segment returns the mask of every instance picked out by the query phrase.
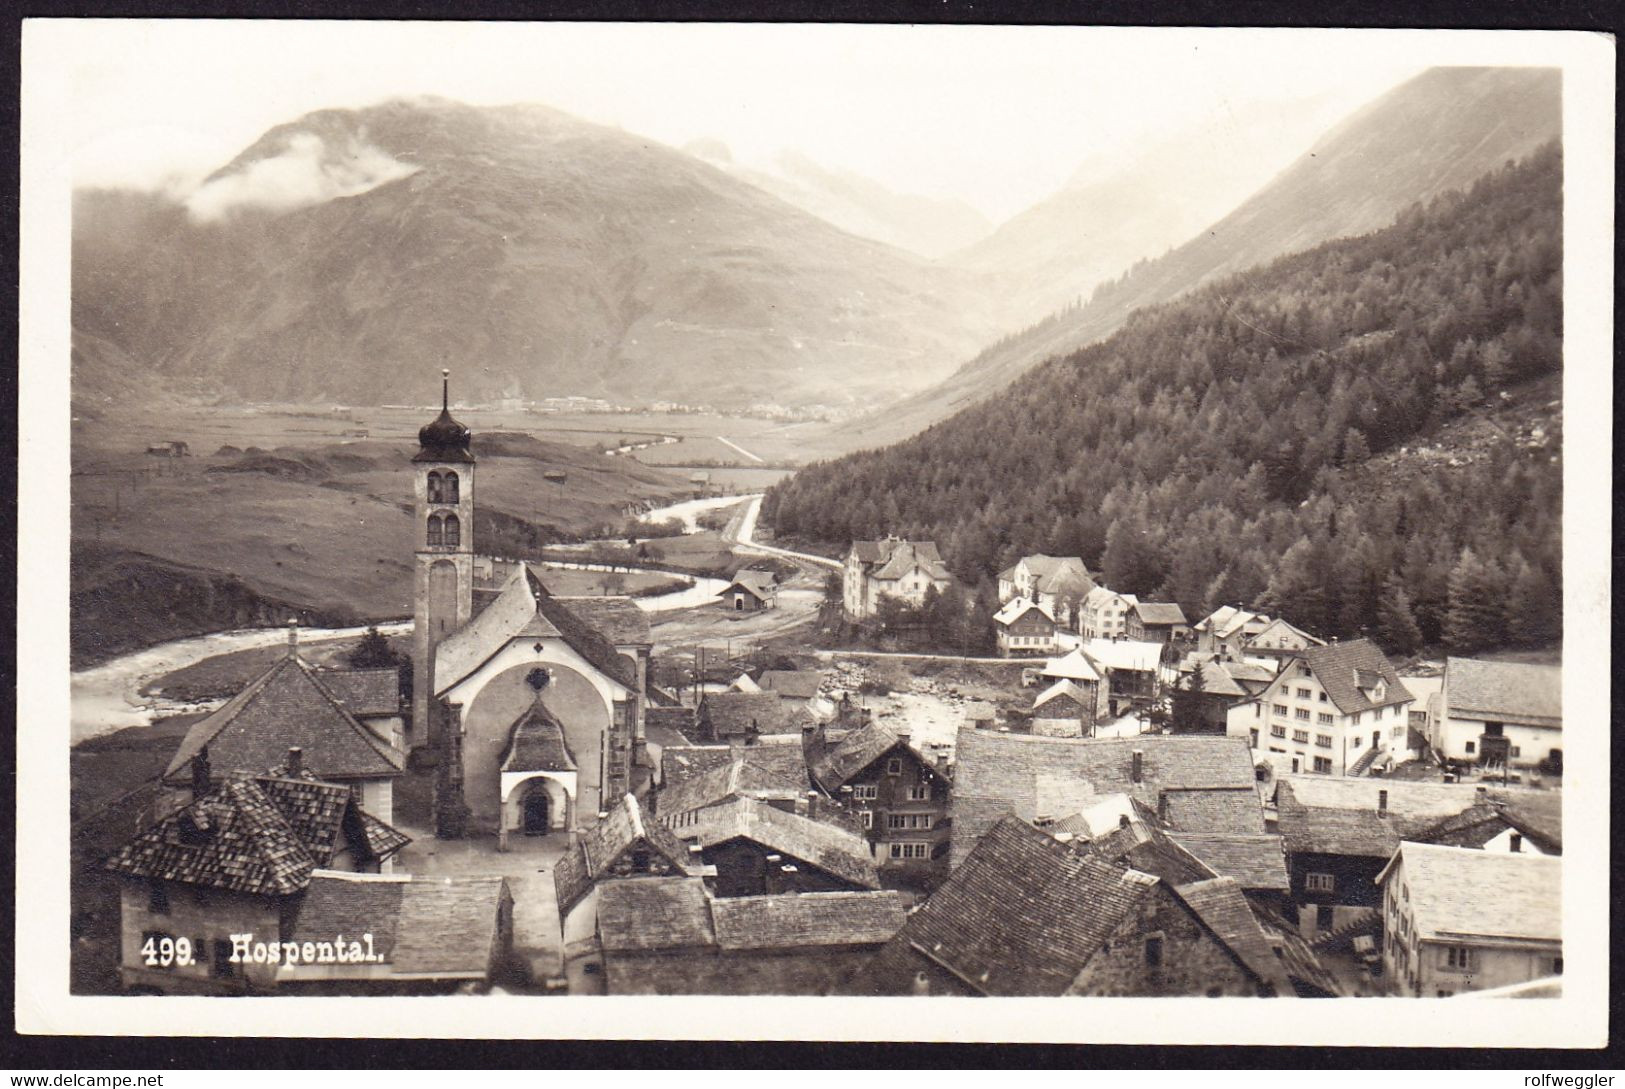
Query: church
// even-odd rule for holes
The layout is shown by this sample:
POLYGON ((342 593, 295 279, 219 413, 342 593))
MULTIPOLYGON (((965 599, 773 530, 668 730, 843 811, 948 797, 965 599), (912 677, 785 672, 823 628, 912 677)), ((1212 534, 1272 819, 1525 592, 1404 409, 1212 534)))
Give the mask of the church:
POLYGON ((405 741, 419 766, 435 768, 434 827, 439 836, 494 835, 503 850, 512 836, 576 831, 591 827, 626 795, 646 787, 650 772, 644 729, 651 646, 645 614, 628 598, 562 598, 551 594, 528 564, 510 564, 494 594, 476 595, 478 577, 496 567, 474 553, 476 478, 471 432, 449 412, 449 376, 443 375, 443 412, 419 431, 419 449, 414 457, 415 527, 413 707, 405 741))

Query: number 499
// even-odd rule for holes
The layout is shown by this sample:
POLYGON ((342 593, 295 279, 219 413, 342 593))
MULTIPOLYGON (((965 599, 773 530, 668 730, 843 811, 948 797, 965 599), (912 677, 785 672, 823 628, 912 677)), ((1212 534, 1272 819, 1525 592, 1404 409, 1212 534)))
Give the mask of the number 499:
POLYGON ((188 966, 194 963, 192 944, 187 937, 174 938, 167 936, 159 938, 149 936, 141 948, 141 953, 147 966, 188 966))

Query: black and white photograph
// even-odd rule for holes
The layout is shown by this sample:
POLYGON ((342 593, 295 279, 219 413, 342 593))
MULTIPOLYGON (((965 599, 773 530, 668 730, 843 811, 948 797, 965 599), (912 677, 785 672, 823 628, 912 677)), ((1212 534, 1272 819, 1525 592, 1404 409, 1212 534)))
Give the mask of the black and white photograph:
POLYGON ((197 1033, 912 1039, 1595 1046, 1606 1040, 1614 41, 1570 33, 883 25, 271 22, 182 20, 31 20, 24 28, 20 718, 19 841, 18 989, 35 1032, 146 1032, 178 1015, 197 1033))

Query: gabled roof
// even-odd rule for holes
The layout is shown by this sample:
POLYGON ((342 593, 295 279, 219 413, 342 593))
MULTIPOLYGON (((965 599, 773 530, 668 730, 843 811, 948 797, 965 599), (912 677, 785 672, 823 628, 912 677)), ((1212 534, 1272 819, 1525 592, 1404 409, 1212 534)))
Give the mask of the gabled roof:
POLYGON ((1097 669, 1143 672, 1154 672, 1158 669, 1164 648, 1161 643, 1148 641, 1120 640, 1093 638, 1080 647, 1083 654, 1093 662, 1097 669))
POLYGON ((1139 601, 1134 594, 1120 594, 1104 586, 1097 585, 1094 589, 1090 590, 1085 597, 1084 602, 1086 607, 1093 609, 1098 608, 1118 598, 1131 607, 1139 601))
POLYGON ((316 871, 300 904, 288 941, 333 941, 337 935, 354 936, 370 933, 372 951, 386 964, 391 975, 453 979, 484 979, 500 944, 501 905, 508 894, 504 877, 418 878, 316 871))
POLYGON ((597 670, 625 688, 636 689, 636 676, 632 664, 618 653, 609 639, 550 594, 527 565, 518 567, 495 599, 466 625, 438 644, 435 656, 435 695, 441 695, 466 678, 514 639, 559 638, 597 670))
POLYGON ((763 799, 799 799, 805 795, 807 788, 805 773, 798 781, 735 757, 727 762, 673 785, 663 787, 657 796, 656 805, 661 823, 668 823, 672 817, 745 796, 763 799))
POLYGON ((1069 701, 1077 706, 1079 712, 1085 711, 1094 706, 1093 702, 1085 692, 1070 680, 1059 680, 1047 688, 1036 697, 1032 706, 1035 713, 1055 703, 1053 710, 1061 711, 1065 710, 1065 702, 1069 701))
POLYGON ((1289 852, 1333 854, 1389 858, 1402 838, 1417 838, 1445 818, 1464 812, 1481 799, 1472 784, 1446 784, 1384 779, 1281 775, 1277 777, 1276 797, 1279 828, 1289 852), (1387 816, 1378 816, 1379 798, 1384 791, 1387 797, 1387 816))
POLYGON ((1301 995, 1306 990, 1313 995, 1327 997, 1351 996, 1350 989, 1327 971, 1308 941, 1292 927, 1255 913, 1262 931, 1281 962, 1286 973, 1301 995))
POLYGON ((1446 660, 1445 689, 1448 695, 1450 715, 1483 716, 1519 722, 1560 725, 1562 713, 1561 666, 1491 661, 1452 657, 1446 660))
POLYGON ((813 670, 765 670, 756 681, 761 690, 775 692, 784 697, 806 700, 817 696, 823 682, 823 674, 813 670))
POLYGON ((809 769, 814 781, 826 791, 833 794, 878 760, 901 745, 913 758, 928 769, 934 767, 933 762, 901 741, 895 733, 879 723, 871 723, 844 735, 838 742, 828 745, 809 762, 809 769))
POLYGON ((1227 638, 1239 632, 1257 634, 1270 624, 1271 618, 1266 614, 1258 613, 1228 605, 1219 607, 1197 625, 1198 630, 1208 632, 1221 639, 1227 638))
POLYGON ((1173 832, 1170 837, 1217 875, 1234 879, 1245 891, 1287 891, 1290 887, 1282 837, 1277 835, 1193 832, 1173 832))
POLYGON ((394 668, 321 671, 317 676, 323 687, 354 716, 363 717, 400 714, 401 708, 399 669, 394 668))
POLYGON ((1187 623, 1186 618, 1180 606, 1176 603, 1167 603, 1139 602, 1134 605, 1133 610, 1145 625, 1183 625, 1187 623))
POLYGON ((259 774, 285 758, 289 747, 301 747, 306 766, 324 779, 380 778, 401 775, 406 756, 361 724, 323 685, 319 675, 295 653, 280 659, 222 707, 192 725, 165 771, 165 779, 172 782, 186 778, 191 760, 207 745, 209 764, 216 774, 235 771, 259 774))
POLYGON ((676 875, 690 876, 689 851, 663 824, 646 820, 637 799, 629 794, 593 826, 579 833, 554 869, 553 876, 560 920, 606 875, 627 876, 613 873, 612 867, 635 845, 642 845, 676 875))
MULTIPOLYGON (((235 775, 218 784, 209 793, 139 832, 106 860, 104 869, 127 876, 161 879, 236 892, 267 895, 288 895, 304 890, 314 869, 326 866, 341 847, 350 846, 367 855, 368 838, 348 787, 311 781, 235 775)), ((396 849, 409 841, 395 830, 374 820, 381 832, 375 839, 396 849)))
POLYGON ((776 778, 808 784, 808 771, 800 736, 770 735, 755 744, 725 744, 685 746, 669 745, 662 749, 662 790, 670 790, 690 779, 737 761, 743 762, 776 778))
POLYGON ((760 734, 788 733, 799 729, 793 721, 796 705, 783 699, 777 692, 745 692, 727 691, 707 693, 702 697, 699 716, 701 722, 708 722, 715 735, 722 738, 747 736, 753 728, 760 734))
POLYGON ((1154 811, 1164 790, 1201 789, 1256 791, 1252 758, 1244 737, 1150 735, 1129 739, 1071 739, 986 731, 963 727, 957 735, 954 792, 953 852, 956 859, 963 857, 983 832, 1007 812, 1029 821, 1042 815, 1060 818, 1079 811, 1087 797, 1126 793, 1154 811), (1055 802, 1056 806, 1071 805, 1065 812, 1039 813, 1040 794, 1053 795, 1069 780, 1076 784, 1075 795, 1055 802), (1133 751, 1142 752, 1140 782, 1132 778, 1133 751))
POLYGON ((749 797, 742 798, 699 810, 694 821, 683 826, 681 833, 684 839, 695 840, 703 847, 744 839, 817 868, 860 887, 879 888, 880 883, 865 839, 827 823, 784 811, 749 797))
POLYGON ((1198 917, 1207 928, 1261 981, 1274 987, 1278 995, 1291 992, 1291 983, 1270 942, 1261 928, 1238 883, 1229 877, 1217 877, 1209 880, 1175 886, 1173 891, 1198 917))
POLYGON ((796 949, 837 946, 878 945, 890 940, 903 925, 905 915, 901 897, 896 891, 868 891, 864 892, 828 892, 713 898, 711 902, 712 920, 718 945, 725 950, 796 949))
POLYGON ((1209 832, 1251 834, 1263 834, 1265 830, 1262 805, 1256 789, 1251 787, 1244 789, 1164 789, 1161 798, 1166 822, 1170 830, 1177 832, 1209 832))
POLYGON ((1281 640, 1289 640, 1293 643, 1308 646, 1325 645, 1325 641, 1293 625, 1281 618, 1276 618, 1247 640, 1247 648, 1268 649, 1279 646, 1281 640))
POLYGON ((652 643, 649 614, 629 596, 606 596, 558 596, 553 599, 586 624, 597 631, 614 646, 646 646, 652 643))
POLYGON ((905 540, 893 543, 884 563, 871 573, 870 577, 878 580, 889 581, 901 579, 917 568, 923 570, 929 578, 946 580, 951 577, 940 557, 933 542, 910 542, 905 540))
POLYGON ((1040 673, 1044 676, 1077 681, 1100 683, 1102 676, 1093 663, 1077 648, 1062 657, 1048 660, 1040 673))
MULTIPOLYGON (((1181 675, 1200 670, 1203 694, 1233 698, 1241 698, 1249 694, 1228 669, 1226 663, 1209 659, 1203 660, 1194 654, 1188 656, 1180 665, 1181 675)), ((1188 685, 1189 681, 1181 676, 1181 687, 1188 685)))
POLYGON ((1046 605, 1039 605, 1026 598, 1018 596, 1002 606, 994 615, 994 622, 1002 626, 1008 626, 1029 612, 1036 611, 1046 620, 1052 624, 1056 621, 1052 610, 1046 605))
POLYGON ((861 994, 908 994, 916 973, 933 967, 952 976, 967 992, 998 996, 1062 995, 1112 932, 1158 883, 1156 878, 1068 848, 1054 838, 1012 817, 997 823, 941 887, 909 915, 900 931, 846 989, 861 994))
POLYGON ((765 600, 773 595, 775 590, 775 581, 772 573, 756 569, 746 568, 736 573, 728 586, 718 592, 718 597, 732 592, 737 588, 745 590, 761 600, 765 600))
POLYGON ((709 900, 702 879, 686 877, 640 877, 606 883, 598 897, 598 932, 601 946, 605 954, 713 946, 715 942, 709 900))
POLYGON ((1421 940, 1493 939, 1556 942, 1562 941, 1562 856, 1486 851, 1476 849, 1431 845, 1404 841, 1376 881, 1381 884, 1402 867, 1417 935, 1421 940))
POLYGON ((513 722, 500 770, 506 772, 576 771, 577 765, 570 750, 561 725, 548 708, 538 698, 513 722))
POLYGON ((1035 577, 1044 577, 1069 568, 1087 574, 1087 569, 1080 557, 1072 556, 1055 556, 1044 554, 1032 554, 1021 558, 1018 562, 1018 566, 1024 566, 1035 577))
MULTIPOLYGON (((1381 706, 1410 702, 1414 699, 1385 655, 1369 639, 1362 638, 1351 641, 1307 648, 1299 653, 1341 714, 1350 714, 1381 706), (1367 694, 1379 678, 1387 689, 1381 702, 1374 702, 1367 694)), ((1290 680, 1290 667, 1280 675, 1290 680)))

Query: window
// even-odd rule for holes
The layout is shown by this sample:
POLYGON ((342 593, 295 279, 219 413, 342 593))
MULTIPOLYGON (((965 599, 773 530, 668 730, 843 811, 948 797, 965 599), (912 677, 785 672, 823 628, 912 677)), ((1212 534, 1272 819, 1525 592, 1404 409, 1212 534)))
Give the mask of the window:
POLYGON ((901 775, 903 762, 900 758, 892 757, 887 762, 886 771, 888 775, 901 775))
POLYGON ((1552 975, 1563 975, 1563 958, 1560 956, 1552 959, 1552 975))
POLYGON ((456 547, 460 545, 460 522, 456 514, 447 514, 445 518, 445 546, 450 547, 456 547))
POLYGON ((1283 704, 1274 704, 1273 706, 1274 714, 1278 716, 1286 716, 1288 713, 1288 707, 1283 704))
POLYGON ((1297 696, 1298 698, 1307 700, 1312 698, 1312 691, 1308 688, 1301 687, 1297 689, 1297 696))
POLYGON ((1327 748, 1332 748, 1333 744, 1333 739, 1330 735, 1317 734, 1315 740, 1316 747, 1327 748))
POLYGON ((1363 712, 1357 712, 1352 715, 1351 720, 1352 724, 1359 725, 1363 718, 1363 712))
POLYGON ((1305 708, 1297 708, 1295 714, 1295 718, 1302 721, 1309 721, 1310 717, 1310 711, 1305 708))
POLYGON ((1332 928, 1334 921, 1334 910, 1332 905, 1321 904, 1316 908, 1316 930, 1326 930, 1332 928))
POLYGON ((887 827, 891 829, 901 829, 907 827, 904 814, 887 814, 887 827))
POLYGON ((442 502, 454 504, 459 503, 459 478, 456 473, 447 471, 443 477, 442 502))
POLYGON ((1510 757, 1518 757, 1522 754, 1519 746, 1514 745, 1510 747, 1510 757))
POLYGON ((909 801, 925 801, 930 799, 930 784, 919 784, 909 788, 908 795, 909 801))
POLYGON ((162 880, 153 880, 149 892, 149 912, 153 914, 169 914, 170 906, 167 888, 162 880))
POLYGON ((1259 731, 1255 728, 1249 730, 1249 747, 1255 749, 1259 746, 1259 731))
POLYGON ((1471 755, 1475 754, 1475 743, 1471 741, 1467 741, 1464 746, 1466 754, 1471 755))
POLYGON ((1326 692, 1322 691, 1318 695, 1319 702, 1328 702, 1328 696, 1326 692))
POLYGON ((1162 935, 1158 934, 1146 937, 1144 944, 1144 959, 1147 966, 1153 968, 1160 968, 1163 963, 1163 949, 1164 941, 1162 935))
POLYGON ((868 830, 873 828, 873 821, 874 815, 873 811, 867 810, 863 810, 858 813, 861 827, 868 830))
POLYGON ((1438 989, 1436 992, 1436 997, 1441 998, 1446 998, 1453 997, 1455 991, 1447 989, 1438 989))
POLYGON ((1461 946, 1447 946, 1445 950, 1445 956, 1444 967, 1458 971, 1471 971, 1474 966, 1474 951, 1471 947, 1461 946))
POLYGON ((437 470, 427 474, 427 502, 432 503, 440 503, 444 501, 443 496, 442 475, 437 470))
POLYGON ((1287 735, 1286 727, 1282 725, 1272 725, 1271 729, 1271 733, 1273 737, 1284 739, 1287 735))
POLYGON ((929 830, 932 826, 932 814, 898 814, 887 814, 887 828, 894 829, 929 830))
POLYGON ((1320 725, 1331 725, 1333 722, 1333 717, 1331 714, 1322 712, 1317 714, 1317 723, 1320 725))
POLYGON ((1306 730, 1293 730, 1293 739, 1295 743, 1307 744, 1309 740, 1309 732, 1306 730))
POLYGON ((442 515, 435 514, 428 517, 426 543, 432 546, 438 546, 444 544, 444 519, 442 515))
POLYGON ((854 798, 858 800, 875 800, 878 795, 877 785, 873 784, 855 784, 853 790, 854 798))
POLYGON ((1352 739, 1351 747, 1356 749, 1360 747, 1362 743, 1362 739, 1359 735, 1355 735, 1352 739))
POLYGON ((890 857, 894 859, 922 859, 929 857, 929 845, 921 843, 891 843, 889 849, 890 857))
POLYGON ((1334 875, 1327 873, 1308 873, 1305 877, 1305 890, 1310 892, 1332 893, 1335 887, 1335 880, 1334 875))
POLYGON ((1332 762, 1329 758, 1319 757, 1314 757, 1314 772, 1322 774, 1330 774, 1332 771, 1332 762))

